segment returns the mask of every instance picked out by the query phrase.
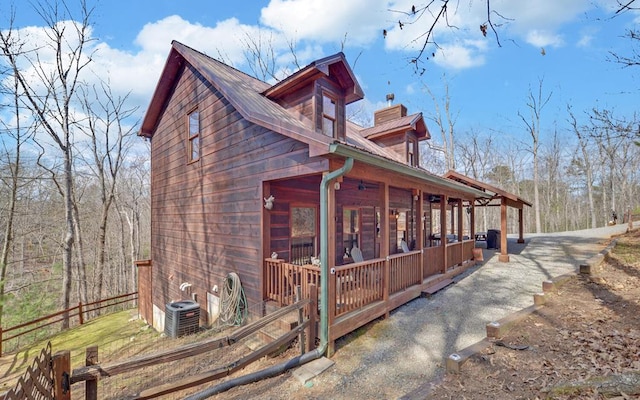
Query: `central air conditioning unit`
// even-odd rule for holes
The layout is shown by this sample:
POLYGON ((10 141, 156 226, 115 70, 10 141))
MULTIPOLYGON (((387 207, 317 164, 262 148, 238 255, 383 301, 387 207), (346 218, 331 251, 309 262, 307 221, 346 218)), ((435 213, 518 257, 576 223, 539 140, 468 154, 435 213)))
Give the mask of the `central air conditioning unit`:
POLYGON ((165 328, 164 332, 167 337, 175 338, 189 334, 196 333, 199 329, 200 307, 197 302, 190 300, 184 300, 166 304, 165 315, 165 328))

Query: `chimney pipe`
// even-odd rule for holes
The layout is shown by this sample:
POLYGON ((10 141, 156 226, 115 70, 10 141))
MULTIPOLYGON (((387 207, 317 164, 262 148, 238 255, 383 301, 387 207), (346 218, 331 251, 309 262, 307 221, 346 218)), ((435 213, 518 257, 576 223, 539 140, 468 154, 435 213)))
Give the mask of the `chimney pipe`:
POLYGON ((388 106, 389 107, 391 106, 394 99, 394 94, 392 93, 390 93, 386 95, 386 98, 388 106))

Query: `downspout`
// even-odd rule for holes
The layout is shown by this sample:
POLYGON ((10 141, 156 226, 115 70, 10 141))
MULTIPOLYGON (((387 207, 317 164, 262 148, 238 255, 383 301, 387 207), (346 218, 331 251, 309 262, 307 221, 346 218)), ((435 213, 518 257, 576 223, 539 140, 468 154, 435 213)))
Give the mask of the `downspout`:
POLYGON ((332 180, 342 176, 349 172, 352 168, 354 163, 354 159, 351 157, 345 159, 344 165, 340 168, 323 176, 320 187, 320 237, 321 249, 320 253, 321 269, 321 295, 320 302, 321 306, 320 315, 320 344, 316 349, 319 353, 318 357, 321 357, 326 351, 328 344, 328 320, 329 316, 328 307, 329 296, 328 279, 329 274, 328 261, 329 257, 328 248, 328 240, 329 236, 328 227, 328 204, 329 200, 328 191, 329 184, 332 180))
POLYGON ((320 237, 321 249, 320 253, 321 267, 320 326, 320 342, 317 348, 287 361, 264 369, 223 382, 210 388, 185 398, 185 400, 203 400, 241 385, 245 385, 275 376, 323 356, 327 350, 329 338, 328 311, 328 278, 329 274, 328 261, 329 256, 328 251, 328 205, 329 201, 328 190, 331 181, 348 173, 353 167, 354 159, 350 157, 345 160, 344 166, 323 176, 320 187, 320 237))

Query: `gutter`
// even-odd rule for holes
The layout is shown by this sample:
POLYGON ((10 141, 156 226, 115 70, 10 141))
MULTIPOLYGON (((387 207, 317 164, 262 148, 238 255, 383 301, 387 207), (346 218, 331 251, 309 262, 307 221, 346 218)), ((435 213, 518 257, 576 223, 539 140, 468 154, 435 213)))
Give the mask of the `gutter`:
POLYGON ((331 181, 346 174, 353 168, 354 158, 348 157, 342 167, 323 176, 320 187, 320 218, 321 222, 320 233, 321 250, 320 255, 321 264, 320 329, 320 343, 317 348, 306 353, 279 364, 236 378, 223 382, 210 388, 185 398, 185 400, 203 400, 241 385, 245 385, 282 374, 288 370, 322 357, 328 348, 328 298, 328 278, 329 274, 328 261, 328 240, 329 236, 328 227, 328 221, 329 185, 331 181))

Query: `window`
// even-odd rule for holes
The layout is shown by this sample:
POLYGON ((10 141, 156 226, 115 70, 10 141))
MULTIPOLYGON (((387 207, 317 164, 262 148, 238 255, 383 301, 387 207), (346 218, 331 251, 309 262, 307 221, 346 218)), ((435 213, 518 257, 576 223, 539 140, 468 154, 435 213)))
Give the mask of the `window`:
POLYGON ((416 149, 416 142, 413 140, 409 140, 408 142, 407 157, 407 161, 409 165, 413 166, 417 166, 416 149))
POLYGON ((402 241, 408 244, 407 237, 407 211, 401 211, 396 214, 397 224, 397 230, 396 228, 397 236, 396 235, 397 243, 397 247, 398 251, 402 251, 402 241))
POLYGON ((343 239, 344 253, 347 257, 351 257, 351 248, 356 247, 361 248, 359 241, 360 237, 359 233, 360 229, 359 209, 355 209, 343 208, 343 239))
POLYGON ((323 134, 331 137, 335 137, 336 127, 336 113, 337 107, 336 100, 330 97, 323 93, 322 102, 322 115, 323 113, 322 130, 323 134))
POLYGON ((291 207, 291 255, 290 260, 292 264, 300 265, 311 264, 311 257, 316 255, 316 209, 313 207, 291 207))
POLYGON ((199 112, 195 110, 188 114, 188 158, 189 162, 197 161, 200 157, 200 125, 199 112))

